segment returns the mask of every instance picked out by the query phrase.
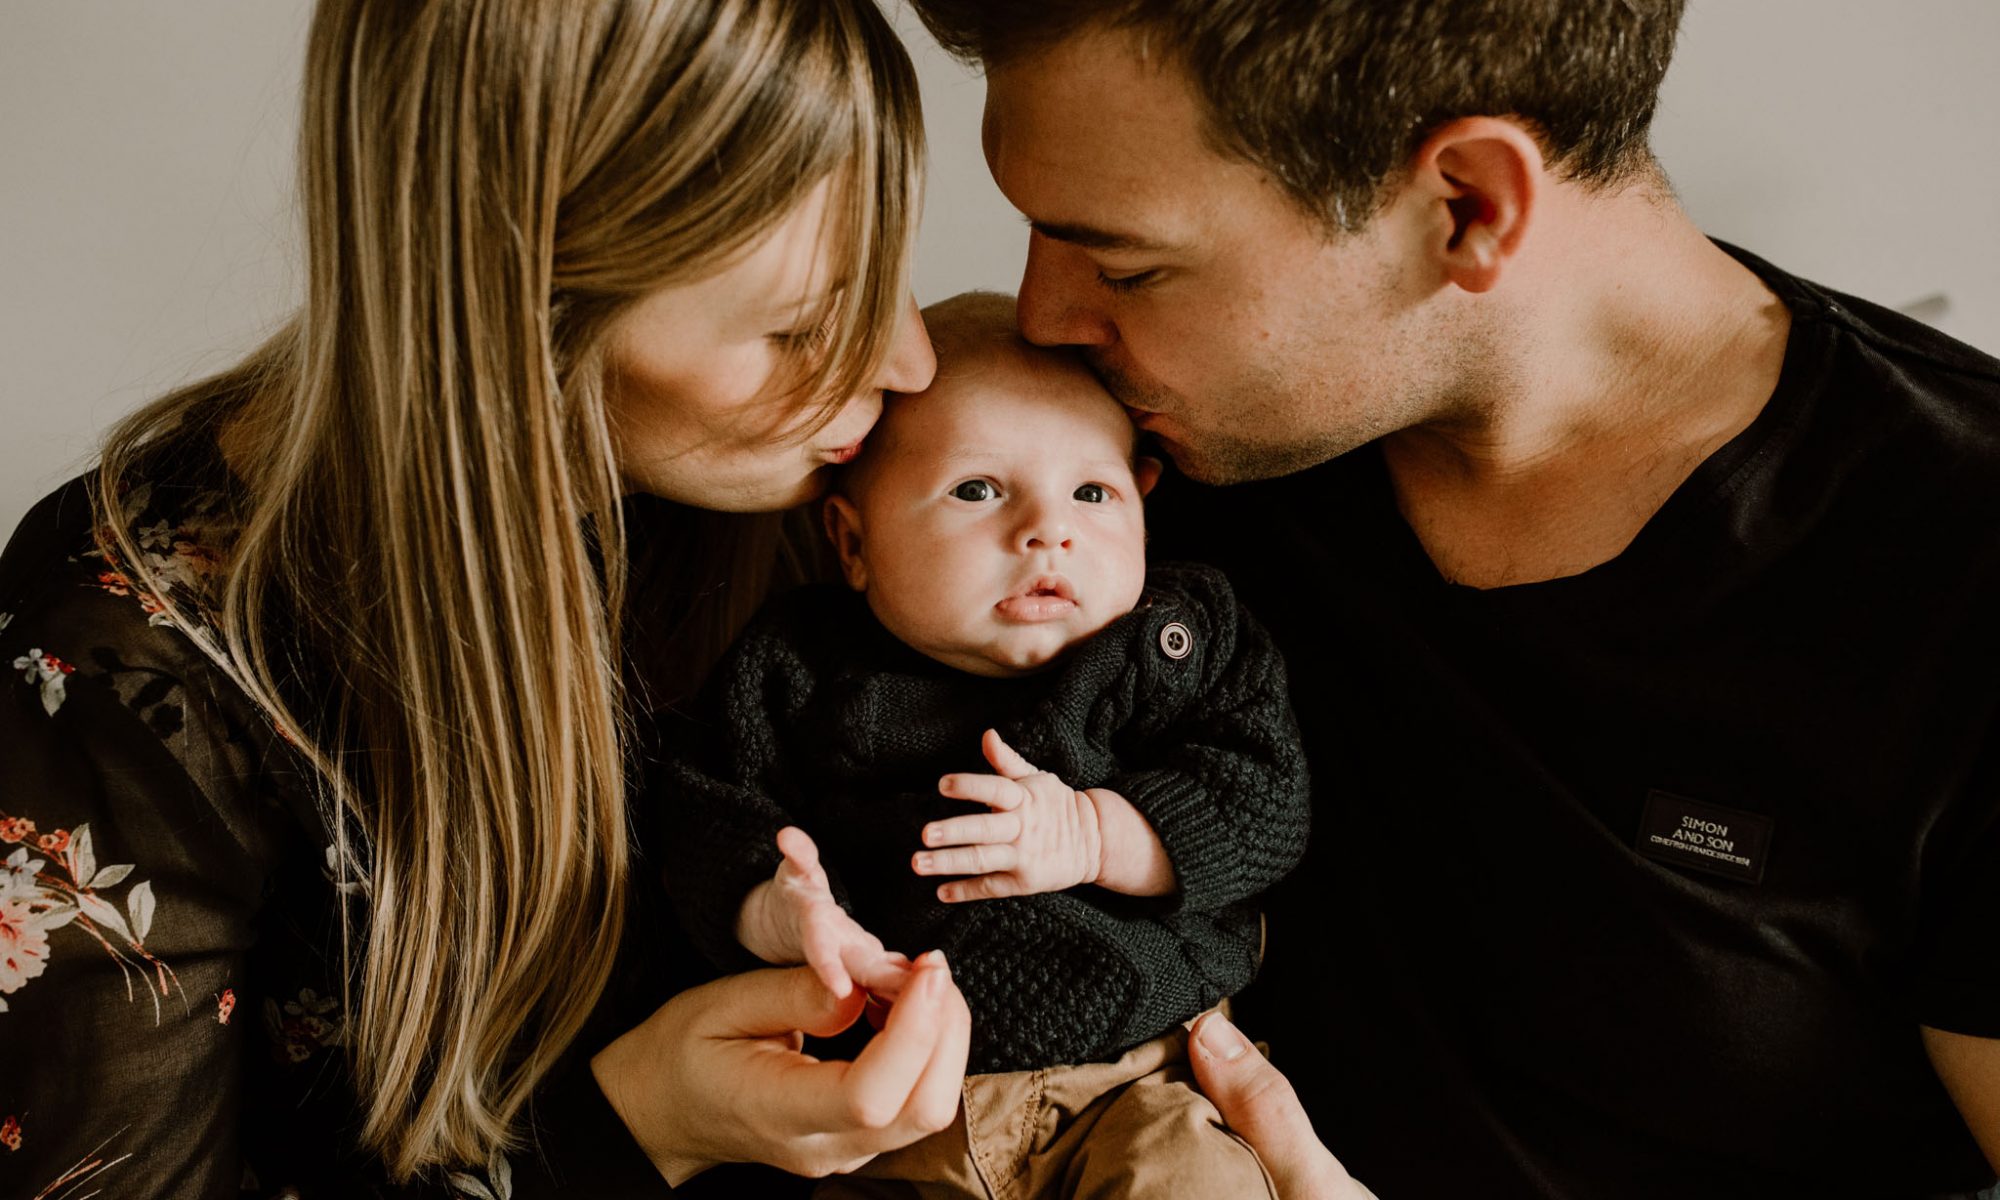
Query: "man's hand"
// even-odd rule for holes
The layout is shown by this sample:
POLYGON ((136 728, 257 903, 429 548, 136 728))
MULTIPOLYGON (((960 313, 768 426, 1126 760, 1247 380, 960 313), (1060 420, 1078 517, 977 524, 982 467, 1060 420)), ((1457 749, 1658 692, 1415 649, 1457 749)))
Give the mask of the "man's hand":
POLYGON ((952 774, 939 781, 941 795, 986 805, 992 811, 932 822, 922 830, 926 850, 915 853, 912 864, 916 874, 972 876, 938 887, 939 899, 954 902, 1058 891, 1097 881, 1104 866, 1104 841, 1097 803, 1091 795, 1072 788, 1051 774, 1036 770, 989 728, 982 740, 982 751, 997 774, 952 774))
POLYGON ((1353 1179, 1319 1140, 1291 1084, 1221 1013, 1208 1013, 1196 1023, 1189 1041, 1190 1060, 1198 1084, 1220 1113, 1227 1125, 1256 1151, 1271 1176, 1281 1200, 1376 1200, 1370 1191, 1353 1179))
POLYGON ((737 919, 738 940, 765 962, 781 965, 806 962, 836 999, 846 999, 856 983, 874 995, 893 1002, 908 977, 911 963, 906 956, 886 950, 880 940, 861 927, 834 899, 827 874, 819 861, 815 843, 803 830, 788 826, 777 834, 777 845, 784 858, 771 880, 757 886, 746 899, 737 919))

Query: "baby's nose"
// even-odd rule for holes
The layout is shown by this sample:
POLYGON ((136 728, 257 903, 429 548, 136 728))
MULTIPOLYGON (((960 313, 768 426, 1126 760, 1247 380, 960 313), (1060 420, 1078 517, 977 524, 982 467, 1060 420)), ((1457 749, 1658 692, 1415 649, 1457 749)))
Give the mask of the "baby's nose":
POLYGON ((1021 548, 1026 551, 1059 549, 1065 551, 1073 550, 1073 530, 1068 521, 1056 512, 1043 509, 1032 514, 1023 524, 1020 531, 1021 548))

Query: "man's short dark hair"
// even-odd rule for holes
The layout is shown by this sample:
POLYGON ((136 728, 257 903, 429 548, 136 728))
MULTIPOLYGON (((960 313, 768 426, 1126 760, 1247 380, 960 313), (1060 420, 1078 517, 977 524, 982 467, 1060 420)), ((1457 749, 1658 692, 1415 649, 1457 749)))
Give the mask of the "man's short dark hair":
POLYGON ((1219 149, 1263 168, 1309 211, 1341 230, 1360 229, 1426 136, 1449 119, 1479 115, 1519 117, 1530 126, 1551 165, 1571 180, 1602 186, 1618 183, 1654 166, 1646 136, 1678 31, 1685 0, 1067 0, 911 0, 944 48, 966 61, 995 66, 1054 44, 1088 27, 1127 28, 1184 66, 1206 108, 1211 138, 1219 149))

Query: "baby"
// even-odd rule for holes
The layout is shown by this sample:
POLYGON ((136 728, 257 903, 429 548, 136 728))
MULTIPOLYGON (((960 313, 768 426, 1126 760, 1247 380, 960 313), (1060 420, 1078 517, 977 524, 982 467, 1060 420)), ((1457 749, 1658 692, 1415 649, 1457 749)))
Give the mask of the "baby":
POLYGON ((1146 564, 1142 501, 1160 466, 1135 456, 1135 434, 1122 409, 1078 362, 1019 340, 1008 297, 970 294, 926 311, 941 366, 930 391, 893 400, 824 511, 846 582, 790 592, 768 606, 715 672, 696 728, 670 766, 667 880, 694 938, 723 967, 806 962, 841 996, 857 985, 892 1000, 917 951, 942 948, 974 1014, 969 1078, 955 1126, 821 1187, 821 1196, 947 1195, 1267 1195, 1263 1168, 1187 1080, 1184 1025, 1251 981, 1259 956, 1260 920, 1247 902, 1297 863, 1308 829, 1306 776, 1278 654, 1214 570, 1146 564))

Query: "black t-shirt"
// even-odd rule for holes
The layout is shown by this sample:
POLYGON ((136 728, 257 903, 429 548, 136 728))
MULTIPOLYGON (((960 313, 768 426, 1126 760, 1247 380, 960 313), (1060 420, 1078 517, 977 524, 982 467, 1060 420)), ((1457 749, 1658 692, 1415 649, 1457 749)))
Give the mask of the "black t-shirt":
POLYGON ((1385 466, 1374 446, 1282 480, 1214 490, 1173 479, 1158 495, 1153 521, 1162 552, 1219 563, 1285 652, 1315 783, 1314 837, 1305 864, 1272 898, 1265 975, 1240 1003, 1344 1163, 1383 1197, 1921 1197, 1983 1188, 1994 1178, 1925 1058, 1918 1025, 2000 1038, 2000 760, 1992 743, 2000 685, 2000 363, 1891 312, 1815 287, 1741 254, 1790 308, 1794 321, 1778 388, 1753 424, 1697 468, 1622 554, 1580 576, 1484 591, 1444 582, 1395 506, 1385 466))

